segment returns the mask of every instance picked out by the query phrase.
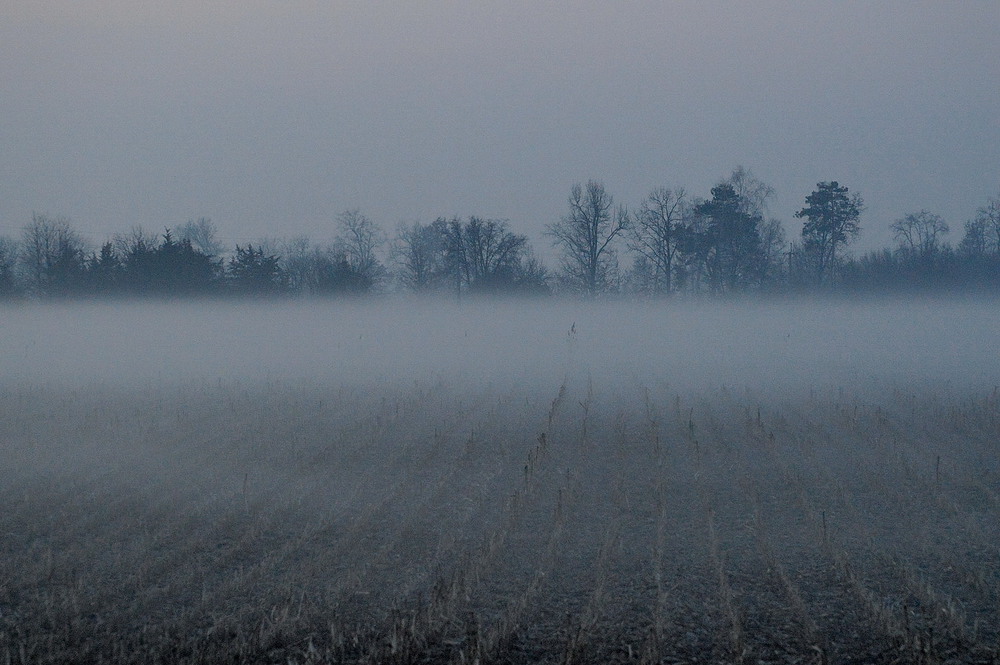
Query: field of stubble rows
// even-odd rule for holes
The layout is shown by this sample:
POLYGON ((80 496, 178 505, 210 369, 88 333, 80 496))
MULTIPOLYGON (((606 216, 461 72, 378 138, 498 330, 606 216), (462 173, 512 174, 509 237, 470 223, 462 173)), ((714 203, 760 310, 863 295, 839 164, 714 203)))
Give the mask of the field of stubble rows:
POLYGON ((559 321, 560 344, 572 346, 559 374, 522 381, 495 381, 450 370, 433 376, 370 376, 302 381, 279 376, 228 378, 200 376, 125 385, 20 377, 0 388, 0 658, 3 662, 552 663, 896 663, 996 662, 1000 657, 1000 394, 989 385, 908 382, 874 391, 804 380, 801 391, 724 383, 713 387, 648 374, 614 378, 574 356, 589 351, 584 321, 578 346, 559 321))

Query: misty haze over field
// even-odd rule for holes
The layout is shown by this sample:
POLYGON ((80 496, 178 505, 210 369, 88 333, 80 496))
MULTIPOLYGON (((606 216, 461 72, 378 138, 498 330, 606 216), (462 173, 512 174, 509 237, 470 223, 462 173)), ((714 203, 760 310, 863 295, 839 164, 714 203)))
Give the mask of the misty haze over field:
POLYGON ((992 338, 1000 326, 1000 309, 994 299, 809 300, 779 300, 764 302, 683 302, 672 305, 517 300, 452 302, 433 300, 388 299, 364 303, 319 300, 299 302, 181 302, 154 304, 131 302, 43 304, 4 307, 0 340, 0 375, 4 384, 59 386, 167 385, 192 381, 286 382, 381 387, 440 381, 459 386, 552 390, 568 375, 593 378, 597 385, 666 384, 679 391, 727 387, 779 392, 841 386, 855 391, 879 386, 988 387, 1000 381, 1000 360, 992 338))
POLYGON ((543 300, 446 301, 386 298, 375 301, 44 302, 0 307, 0 659, 13 663, 109 662, 510 663, 814 662, 925 663, 929 652, 949 662, 992 662, 999 652, 1000 508, 1000 358, 993 343, 1000 312, 994 299, 679 301, 669 304, 543 300))
POLYGON ((867 1, 389 2, 34 0, 0 8, 0 662, 6 665, 284 663, 291 665, 797 663, 1000 663, 1000 2, 867 1))

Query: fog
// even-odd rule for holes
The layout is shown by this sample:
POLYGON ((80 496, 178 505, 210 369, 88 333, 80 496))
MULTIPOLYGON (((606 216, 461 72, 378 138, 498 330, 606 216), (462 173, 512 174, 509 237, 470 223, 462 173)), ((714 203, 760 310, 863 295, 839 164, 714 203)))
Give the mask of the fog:
POLYGON ((867 301, 678 302, 671 304, 546 301, 450 302, 388 299, 363 304, 339 301, 164 303, 33 304, 5 307, 0 315, 0 376, 4 385, 30 385, 55 388, 165 386, 195 382, 255 384, 266 382, 378 388, 440 382, 458 386, 556 390, 564 379, 591 380, 597 388, 659 384, 679 391, 730 388, 794 394, 812 388, 847 388, 854 390, 927 387, 990 388, 1000 381, 1000 361, 993 336, 1000 327, 1000 311, 994 301, 893 300, 867 301))

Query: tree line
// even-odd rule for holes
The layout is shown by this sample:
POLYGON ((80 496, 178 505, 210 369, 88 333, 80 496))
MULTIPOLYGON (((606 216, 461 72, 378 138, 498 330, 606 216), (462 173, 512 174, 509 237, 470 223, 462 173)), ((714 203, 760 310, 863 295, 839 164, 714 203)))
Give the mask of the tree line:
POLYGON ((955 247, 946 240, 950 225, 927 209, 905 214, 890 225, 897 245, 853 257, 846 250, 860 233, 864 199, 836 181, 819 182, 794 216, 803 223, 796 237, 788 242, 782 222, 766 215, 774 189, 740 166, 702 198, 690 196, 683 188, 658 187, 631 209, 617 204, 601 182, 594 180, 571 187, 565 215, 545 228, 560 261, 551 271, 536 256, 526 236, 510 230, 509 221, 475 216, 399 224, 392 237, 357 209, 338 215, 335 238, 325 245, 302 238, 268 240, 225 248, 219 241, 214 223, 204 218, 153 235, 138 226, 91 249, 66 218, 35 214, 18 238, 0 237, 0 297, 158 296, 215 296, 364 295, 401 290, 417 293, 536 295, 564 292, 594 297, 612 293, 664 298, 673 294, 732 294, 818 290, 852 292, 925 289, 995 289, 1000 286, 1000 196, 990 198, 964 226, 963 238, 955 247))

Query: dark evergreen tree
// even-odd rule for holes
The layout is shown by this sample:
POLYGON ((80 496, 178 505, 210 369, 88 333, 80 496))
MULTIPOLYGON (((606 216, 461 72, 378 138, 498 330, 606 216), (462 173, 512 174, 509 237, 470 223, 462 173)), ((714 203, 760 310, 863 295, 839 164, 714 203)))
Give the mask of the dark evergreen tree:
POLYGON ((684 243, 689 254, 693 254, 701 264, 711 291, 715 293, 739 291, 758 284, 760 275, 761 242, 760 229, 762 221, 761 217, 748 211, 743 200, 730 183, 723 182, 712 189, 712 199, 697 204, 694 209, 695 225, 688 229, 684 243))
POLYGON ((128 240, 123 258, 125 287, 128 292, 139 295, 175 296, 208 294, 214 292, 219 284, 222 271, 222 262, 195 249, 189 239, 175 240, 171 231, 167 228, 159 244, 155 246, 137 229, 128 240))
POLYGON ((88 262, 87 270, 91 289, 98 295, 110 295, 120 293, 124 286, 125 270, 124 265, 114 247, 112 242, 106 242, 101 247, 99 254, 92 254, 88 262))
POLYGON ((226 275, 229 288, 234 293, 245 295, 275 295, 286 291, 286 284, 279 257, 275 255, 266 255, 262 247, 255 248, 249 243, 245 248, 236 245, 236 254, 230 258, 226 275))
POLYGON ((806 218, 802 231, 802 243, 806 256, 811 264, 818 283, 823 283, 829 279, 838 262, 840 250, 860 233, 859 218, 863 208, 863 201, 859 194, 848 196, 848 187, 841 187, 837 181, 817 183, 817 189, 804 199, 807 206, 795 213, 796 218, 806 218))
POLYGON ((370 293, 375 285, 370 276, 358 271, 351 263, 347 254, 336 249, 314 252, 310 268, 310 292, 319 295, 336 295, 355 296, 370 293))

